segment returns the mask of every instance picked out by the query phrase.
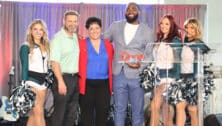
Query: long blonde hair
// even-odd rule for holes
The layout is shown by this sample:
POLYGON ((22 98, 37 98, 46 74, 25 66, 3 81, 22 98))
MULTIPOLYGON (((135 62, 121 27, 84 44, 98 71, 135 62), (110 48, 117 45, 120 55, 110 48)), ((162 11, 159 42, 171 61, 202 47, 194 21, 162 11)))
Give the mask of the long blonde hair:
POLYGON ((42 27, 43 31, 43 35, 40 41, 40 42, 43 46, 44 51, 46 51, 48 56, 49 56, 50 49, 49 48, 49 43, 48 34, 47 27, 44 21, 39 19, 36 19, 29 25, 26 36, 26 40, 28 43, 30 50, 30 54, 32 55, 34 47, 35 44, 34 39, 31 33, 32 29, 36 24, 40 24, 42 27))
POLYGON ((196 32, 196 36, 193 38, 196 40, 202 40, 202 28, 200 23, 198 19, 194 18, 191 18, 187 19, 184 23, 184 28, 186 28, 188 24, 190 24, 194 27, 196 32))

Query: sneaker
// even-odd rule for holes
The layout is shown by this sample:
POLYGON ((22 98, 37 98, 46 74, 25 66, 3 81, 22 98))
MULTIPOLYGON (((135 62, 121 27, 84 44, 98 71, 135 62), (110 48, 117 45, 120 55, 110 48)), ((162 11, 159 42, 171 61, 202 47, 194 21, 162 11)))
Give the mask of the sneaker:
POLYGON ((2 103, 1 107, 0 108, 0 118, 2 118, 7 121, 17 121, 19 117, 19 114, 15 111, 12 109, 12 105, 10 103, 8 99, 8 97, 4 96, 3 95, 1 99, 0 99, 2 103))

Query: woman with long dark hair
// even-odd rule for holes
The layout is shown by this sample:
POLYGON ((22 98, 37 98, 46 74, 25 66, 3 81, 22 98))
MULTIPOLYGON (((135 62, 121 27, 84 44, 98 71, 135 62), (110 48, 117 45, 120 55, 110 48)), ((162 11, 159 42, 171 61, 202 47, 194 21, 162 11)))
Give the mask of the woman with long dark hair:
POLYGON ((169 108, 169 106, 164 100, 163 96, 162 96, 164 91, 167 90, 168 84, 174 81, 174 80, 179 78, 179 71, 180 67, 178 63, 175 62, 177 62, 175 57, 178 57, 179 53, 178 51, 173 48, 177 47, 181 45, 181 36, 179 30, 179 28, 175 22, 174 17, 170 15, 166 15, 161 18, 158 29, 156 43, 154 47, 153 53, 155 62, 156 62, 156 66, 159 70, 160 76, 160 83, 154 88, 153 93, 153 97, 151 103, 151 113, 150 126, 159 126, 160 112, 162 106, 163 110, 163 115, 164 125, 169 126, 171 126, 173 122, 172 121, 171 112, 168 112, 169 108))

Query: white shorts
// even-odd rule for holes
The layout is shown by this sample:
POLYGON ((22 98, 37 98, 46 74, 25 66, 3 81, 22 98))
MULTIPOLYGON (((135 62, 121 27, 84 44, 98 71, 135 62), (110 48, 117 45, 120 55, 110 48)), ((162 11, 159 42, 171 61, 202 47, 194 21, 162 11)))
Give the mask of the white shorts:
POLYGON ((47 87, 45 85, 41 85, 33 81, 26 81, 25 84, 32 87, 37 89, 40 90, 46 90, 47 87))

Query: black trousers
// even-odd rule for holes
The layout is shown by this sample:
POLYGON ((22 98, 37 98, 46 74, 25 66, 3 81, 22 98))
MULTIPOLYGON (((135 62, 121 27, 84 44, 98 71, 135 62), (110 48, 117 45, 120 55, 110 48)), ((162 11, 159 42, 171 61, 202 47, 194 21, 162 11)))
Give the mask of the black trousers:
POLYGON ((50 120, 50 122, 51 126, 74 126, 75 121, 77 117, 77 113, 79 97, 79 90, 78 79, 78 75, 65 74, 63 77, 65 83, 67 87, 67 94, 65 95, 60 95, 58 92, 58 84, 56 79, 56 81, 52 88, 53 93, 54 97, 54 111, 50 120))
POLYGON ((107 80, 91 80, 87 79, 86 82, 86 91, 85 95, 80 95, 80 101, 81 119, 81 126, 106 126, 107 117, 110 104, 110 98, 109 85, 109 81, 107 80))

